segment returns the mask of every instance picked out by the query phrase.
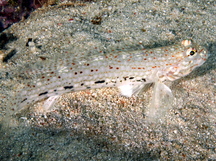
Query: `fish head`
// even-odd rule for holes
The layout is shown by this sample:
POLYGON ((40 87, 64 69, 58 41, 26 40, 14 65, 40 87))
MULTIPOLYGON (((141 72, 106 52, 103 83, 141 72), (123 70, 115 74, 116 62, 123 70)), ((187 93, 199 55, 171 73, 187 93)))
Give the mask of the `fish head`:
POLYGON ((171 66, 170 68, 166 69, 166 79, 173 81, 174 80, 178 79, 187 75, 192 72, 195 68, 200 66, 207 60, 208 56, 208 52, 206 48, 202 46, 195 44, 194 44, 189 40, 183 40, 181 43, 181 52, 178 52, 178 61, 171 66))

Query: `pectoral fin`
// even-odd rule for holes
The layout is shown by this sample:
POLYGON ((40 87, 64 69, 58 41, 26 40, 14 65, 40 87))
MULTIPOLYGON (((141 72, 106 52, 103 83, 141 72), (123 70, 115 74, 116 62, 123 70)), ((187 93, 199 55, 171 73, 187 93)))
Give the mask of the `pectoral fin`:
POLYGON ((129 83, 122 85, 118 87, 120 91, 121 95, 128 97, 131 97, 132 95, 136 95, 140 93, 142 91, 148 89, 149 86, 150 85, 142 82, 134 82, 136 83, 132 82, 129 82, 129 83))

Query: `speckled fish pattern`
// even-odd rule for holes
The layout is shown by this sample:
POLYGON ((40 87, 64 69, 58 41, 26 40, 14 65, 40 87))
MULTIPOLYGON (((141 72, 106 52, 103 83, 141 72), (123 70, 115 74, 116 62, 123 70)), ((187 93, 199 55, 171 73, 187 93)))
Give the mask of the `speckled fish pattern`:
POLYGON ((18 71, 27 75, 34 75, 33 79, 24 83, 24 88, 16 92, 16 96, 13 101, 13 106, 19 109, 33 104, 43 99, 64 94, 68 92, 90 89, 108 87, 118 87, 122 95, 131 97, 134 93, 138 93, 146 84, 161 82, 168 80, 173 81, 187 75, 195 68, 203 64, 206 60, 208 56, 207 50, 202 46, 195 44, 188 40, 183 40, 181 43, 169 46, 157 48, 132 51, 124 52, 126 51, 113 52, 91 56, 77 59, 72 57, 70 58, 66 58, 62 57, 58 59, 45 64, 33 65, 26 69, 18 71))

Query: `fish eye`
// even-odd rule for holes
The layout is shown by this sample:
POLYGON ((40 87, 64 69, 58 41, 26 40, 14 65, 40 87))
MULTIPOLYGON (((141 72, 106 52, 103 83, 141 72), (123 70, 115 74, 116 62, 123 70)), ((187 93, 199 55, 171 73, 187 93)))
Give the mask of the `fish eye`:
POLYGON ((192 56, 198 51, 194 50, 191 50, 189 54, 191 55, 189 56, 192 56))

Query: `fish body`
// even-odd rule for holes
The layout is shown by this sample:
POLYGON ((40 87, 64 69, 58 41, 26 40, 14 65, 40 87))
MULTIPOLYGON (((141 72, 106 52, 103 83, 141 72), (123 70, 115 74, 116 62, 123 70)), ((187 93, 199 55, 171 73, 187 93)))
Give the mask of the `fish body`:
POLYGON ((130 96, 139 92, 146 84, 155 83, 155 91, 164 90, 171 94, 171 90, 162 83, 166 80, 173 81, 187 75, 195 68, 203 64, 206 60, 208 56, 208 52, 204 47, 194 44, 188 40, 183 40, 181 43, 174 45, 164 47, 124 52, 122 51, 85 57, 76 58, 76 57, 67 58, 61 57, 61 58, 50 62, 45 65, 33 65, 26 69, 20 70, 19 72, 23 73, 27 76, 32 74, 34 78, 27 82, 23 82, 24 88, 16 92, 16 96, 13 101, 13 106, 19 109, 21 109, 26 106, 34 103, 46 98, 53 98, 68 92, 107 87, 118 87, 122 95, 130 97, 130 96))

